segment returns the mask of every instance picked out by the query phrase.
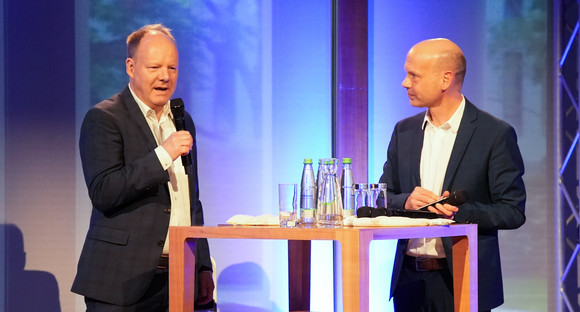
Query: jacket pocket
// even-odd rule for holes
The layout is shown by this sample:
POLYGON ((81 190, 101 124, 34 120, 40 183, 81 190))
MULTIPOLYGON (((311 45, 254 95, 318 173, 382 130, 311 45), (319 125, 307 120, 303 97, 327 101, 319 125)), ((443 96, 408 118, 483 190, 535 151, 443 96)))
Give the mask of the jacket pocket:
POLYGON ((98 226, 92 226, 89 230, 88 235, 87 233, 87 238, 106 242, 118 245, 127 245, 128 241, 129 234, 127 231, 123 230, 109 228, 98 226))

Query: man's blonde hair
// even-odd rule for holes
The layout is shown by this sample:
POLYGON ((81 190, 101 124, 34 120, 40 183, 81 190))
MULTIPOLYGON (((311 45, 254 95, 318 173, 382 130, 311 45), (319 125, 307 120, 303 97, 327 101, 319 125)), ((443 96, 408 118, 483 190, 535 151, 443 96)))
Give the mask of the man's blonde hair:
POLYGON ((127 57, 132 58, 139 45, 141 40, 147 33, 151 33, 158 32, 162 33, 169 37, 175 45, 175 40, 172 34, 170 29, 162 24, 150 24, 144 26, 130 34, 127 38, 127 57))

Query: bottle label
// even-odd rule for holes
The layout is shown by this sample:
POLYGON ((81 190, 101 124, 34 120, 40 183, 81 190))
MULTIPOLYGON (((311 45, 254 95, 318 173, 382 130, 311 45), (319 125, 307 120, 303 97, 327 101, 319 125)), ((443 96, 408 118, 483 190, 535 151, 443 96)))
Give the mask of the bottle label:
POLYGON ((315 200, 313 194, 303 194, 301 197, 300 208, 303 209, 315 209, 316 207, 315 200))

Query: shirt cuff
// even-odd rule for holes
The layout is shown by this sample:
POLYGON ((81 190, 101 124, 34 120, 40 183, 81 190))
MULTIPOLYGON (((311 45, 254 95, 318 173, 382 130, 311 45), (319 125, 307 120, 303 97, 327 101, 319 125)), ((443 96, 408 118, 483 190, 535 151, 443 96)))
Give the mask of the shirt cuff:
POLYGON ((155 150, 156 156, 157 154, 158 159, 164 170, 166 170, 172 165, 173 161, 168 153, 162 146, 158 146, 155 150))

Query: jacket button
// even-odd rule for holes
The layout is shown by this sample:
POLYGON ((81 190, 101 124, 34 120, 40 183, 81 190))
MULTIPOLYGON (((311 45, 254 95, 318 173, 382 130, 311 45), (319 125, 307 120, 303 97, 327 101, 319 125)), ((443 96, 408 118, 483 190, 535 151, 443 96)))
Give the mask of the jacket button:
POLYGON ((158 247, 163 247, 165 242, 162 240, 161 240, 157 242, 158 247))
POLYGON ((171 212, 171 208, 169 207, 165 207, 167 208, 164 208, 163 212, 167 214, 170 214, 171 212))

